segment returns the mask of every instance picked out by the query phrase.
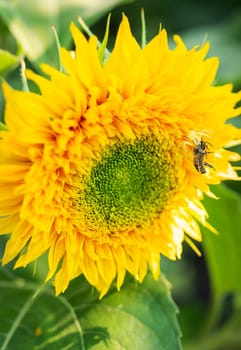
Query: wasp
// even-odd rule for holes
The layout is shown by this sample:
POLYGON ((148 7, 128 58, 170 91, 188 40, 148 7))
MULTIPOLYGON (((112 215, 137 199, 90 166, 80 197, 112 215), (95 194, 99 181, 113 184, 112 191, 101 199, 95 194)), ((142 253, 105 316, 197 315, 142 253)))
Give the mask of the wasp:
POLYGON ((203 160, 207 158, 207 154, 212 153, 208 151, 208 143, 201 140, 194 148, 193 152, 194 154, 194 166, 199 173, 204 174, 206 173, 206 171, 205 167, 209 167, 210 168, 215 169, 213 166, 205 161, 203 160))

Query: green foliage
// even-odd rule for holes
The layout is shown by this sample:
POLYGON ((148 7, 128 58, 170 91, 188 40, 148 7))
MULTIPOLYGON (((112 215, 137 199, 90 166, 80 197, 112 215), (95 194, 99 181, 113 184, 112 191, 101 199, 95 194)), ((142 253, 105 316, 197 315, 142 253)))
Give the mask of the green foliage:
POLYGON ((105 34, 102 42, 99 47, 99 50, 98 50, 100 62, 104 63, 104 60, 109 53, 108 49, 107 48, 108 41, 109 35, 109 31, 110 19, 111 17, 109 13, 107 20, 105 34))
POLYGON ((19 63, 20 59, 19 57, 14 55, 7 51, 3 50, 0 49, 0 76, 5 74, 6 73, 10 70, 15 68, 19 63))
MULTIPOLYGON (((209 275, 209 281, 211 289, 211 299, 206 306, 205 315, 202 308, 199 311, 195 308, 195 319, 193 319, 193 333, 197 325, 195 321, 199 323, 199 334, 192 339, 185 338, 185 350, 210 350, 224 350, 229 349, 236 350, 240 349, 241 341, 241 334, 239 330, 241 318, 241 257, 240 251, 241 241, 241 229, 240 225, 241 211, 241 197, 235 192, 224 185, 214 186, 212 190, 219 199, 218 200, 205 198, 204 204, 209 214, 209 222, 219 231, 218 235, 211 234, 207 229, 203 228, 203 247, 209 275)), ((182 328, 188 328, 187 323, 189 319, 184 317, 181 322, 182 328)), ((190 318, 194 317, 194 307, 198 305, 197 301, 193 306, 193 310, 190 318)))
POLYGON ((5 124, 1 122, 0 123, 0 131, 7 131, 7 128, 5 124))
POLYGON ((50 63, 57 66, 57 60, 55 39, 51 27, 55 27, 59 37, 61 45, 65 47, 69 47, 72 40, 69 31, 69 25, 71 21, 77 22, 77 17, 80 16, 84 18, 85 22, 89 25, 95 22, 104 14, 109 11, 115 6, 126 1, 114 0, 106 2, 97 1, 94 6, 93 1, 83 0, 72 0, 71 2, 63 1, 34 0, 36 1, 26 0, 17 1, 11 0, 0 0, 0 15, 19 44, 22 48, 23 53, 27 56, 30 61, 37 63, 41 62, 50 63))
MULTIPOLYGON (((180 349, 180 342, 179 338, 180 334, 176 318, 176 308, 171 300, 169 293, 169 285, 163 276, 158 282, 153 280, 152 276, 148 275, 145 279, 144 283, 140 286, 131 281, 125 284, 120 294, 115 292, 110 294, 99 304, 97 304, 87 312, 83 319, 90 330, 94 323, 97 328, 100 324, 110 330, 110 336, 112 344, 119 344, 123 349, 154 350, 156 349, 161 350, 171 350, 180 349)), ((103 349, 108 348, 107 343, 103 349)))
POLYGON ((241 256, 240 252, 241 242, 241 227, 240 223, 241 213, 241 198, 234 192, 223 185, 214 187, 213 191, 219 199, 215 200, 208 198, 205 199, 205 206, 209 214, 209 221, 218 231, 219 235, 213 235, 204 229, 204 249, 209 269, 210 279, 215 297, 221 296, 226 293, 235 292, 241 292, 241 269, 239 268, 241 265, 241 256))
POLYGON ((181 349, 180 342, 180 333, 176 317, 177 310, 170 296, 169 285, 164 276, 155 282, 151 276, 147 276, 142 285, 138 285, 131 278, 127 281, 120 293, 114 290, 102 300, 98 300, 97 292, 91 292, 90 286, 80 278, 76 280, 64 295, 57 297, 53 294, 53 288, 48 286, 40 287, 38 283, 25 278, 20 278, 13 274, 7 275, 7 271, 3 269, 0 284, 0 299, 1 304, 0 313, 1 324, 0 341, 0 350, 8 350, 58 349, 98 350, 106 349, 147 350, 176 350, 181 349))

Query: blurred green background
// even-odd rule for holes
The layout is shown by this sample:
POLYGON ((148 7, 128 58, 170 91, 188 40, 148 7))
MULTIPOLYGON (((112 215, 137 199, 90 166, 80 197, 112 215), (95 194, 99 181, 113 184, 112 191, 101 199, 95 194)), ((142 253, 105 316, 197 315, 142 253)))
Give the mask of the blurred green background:
MULTIPOLYGON (((37 71, 39 62, 47 62, 57 66, 56 44, 50 27, 54 25, 58 33, 61 44, 69 49, 73 46, 68 28, 70 20, 77 22, 77 15, 82 17, 101 41, 104 35, 108 11, 112 12, 110 29, 109 48, 113 46, 115 35, 123 12, 128 16, 134 36, 140 41, 141 37, 141 7, 145 12, 148 41, 158 32, 160 24, 168 30, 170 42, 173 34, 180 34, 188 46, 200 45, 206 40, 211 42, 210 56, 219 56, 220 64, 216 84, 232 82, 235 90, 241 89, 241 0, 208 1, 176 0, 171 1, 165 0, 121 1, 72 1, 70 5, 67 1, 13 1, 1 0, 0 5, 0 50, 0 74, 14 87, 21 88, 19 61, 21 57, 26 57, 26 64, 37 71)), ((162 268, 172 285, 173 296, 180 310, 179 320, 183 334, 184 349, 205 350, 214 350, 241 349, 241 218, 240 185, 230 182, 218 189, 217 194, 222 198, 218 201, 204 199, 210 214, 210 222, 221 231, 220 237, 214 236, 203 228, 204 244, 198 247, 205 253, 199 258, 185 243, 183 259, 178 262, 172 262, 162 259, 162 268)), ((1 95, 0 100, 1 121, 3 117, 4 103, 1 95)), ((235 123, 241 126, 240 117, 235 123)), ((234 149, 241 153, 241 148, 234 149)))

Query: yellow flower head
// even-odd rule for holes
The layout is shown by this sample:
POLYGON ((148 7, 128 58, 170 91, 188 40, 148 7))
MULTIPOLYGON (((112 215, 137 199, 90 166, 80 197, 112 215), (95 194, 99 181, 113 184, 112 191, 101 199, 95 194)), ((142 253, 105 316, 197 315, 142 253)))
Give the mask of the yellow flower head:
POLYGON ((232 93, 232 85, 212 86, 218 66, 217 58, 205 58, 209 45, 187 49, 179 36, 174 37, 176 46, 172 51, 168 46, 166 30, 162 30, 154 39, 143 48, 138 45, 130 30, 127 18, 123 16, 112 53, 104 63, 99 59, 97 38, 93 35, 88 41, 74 24, 70 26, 75 45, 75 55, 61 48, 61 57, 65 72, 59 71, 47 65, 41 67, 49 80, 28 70, 27 76, 39 86, 41 94, 15 91, 3 83, 6 102, 5 119, 7 130, 0 133, 0 187, 1 191, 0 208, 0 233, 5 234, 11 232, 2 261, 6 264, 17 257, 15 267, 25 266, 48 251, 49 272, 46 280, 55 276, 54 282, 57 294, 64 291, 72 279, 81 274, 104 295, 115 278, 119 290, 127 270, 139 281, 143 280, 149 266, 155 279, 159 273, 160 253, 173 260, 181 256, 183 241, 201 240, 198 222, 206 224, 206 212, 200 202, 204 193, 210 194, 209 184, 218 184, 221 180, 238 178, 229 161, 238 160, 237 155, 223 148, 240 139, 240 131, 225 121, 240 114, 240 108, 233 109, 241 97, 240 93, 232 93))

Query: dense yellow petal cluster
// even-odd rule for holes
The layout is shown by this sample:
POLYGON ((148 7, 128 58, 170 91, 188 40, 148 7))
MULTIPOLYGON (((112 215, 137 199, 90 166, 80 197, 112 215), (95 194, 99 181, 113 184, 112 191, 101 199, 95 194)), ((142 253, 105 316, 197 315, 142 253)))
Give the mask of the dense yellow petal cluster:
POLYGON ((240 139, 240 131, 225 121, 238 115, 241 110, 234 107, 241 97, 241 93, 233 93, 231 85, 213 86, 218 64, 217 58, 205 59, 209 45, 187 49, 179 36, 174 37, 176 45, 173 50, 169 49, 166 30, 162 31, 142 49, 132 35, 127 18, 123 15, 113 51, 104 63, 100 62, 96 37, 92 36, 88 41, 73 23, 70 27, 75 44, 75 56, 62 47, 61 56, 65 72, 61 72, 47 65, 42 66, 43 72, 48 75, 49 80, 28 70, 27 77, 38 85, 40 94, 12 90, 7 84, 2 84, 6 101, 5 120, 7 131, 0 132, 0 216, 0 234, 10 233, 2 260, 5 265, 16 257, 16 267, 25 266, 48 251, 49 272, 46 280, 55 276, 54 282, 57 294, 64 291, 72 279, 81 274, 104 295, 115 278, 119 290, 127 270, 141 283, 149 266, 156 279, 160 269, 160 253, 171 259, 181 258, 183 240, 201 240, 198 222, 206 224, 206 213, 200 201, 205 193, 210 193, 208 184, 216 184, 225 179, 238 179, 237 175, 229 162, 238 159, 237 155, 223 148, 240 139))

